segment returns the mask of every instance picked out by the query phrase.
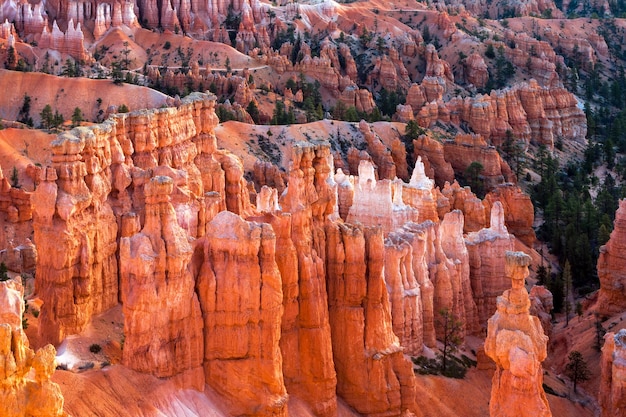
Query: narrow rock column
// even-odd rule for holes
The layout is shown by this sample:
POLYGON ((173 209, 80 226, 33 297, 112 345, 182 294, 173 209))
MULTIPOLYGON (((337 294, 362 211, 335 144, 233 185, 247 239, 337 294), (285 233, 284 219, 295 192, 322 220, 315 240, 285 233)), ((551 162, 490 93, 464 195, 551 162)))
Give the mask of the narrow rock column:
POLYGON ((605 336, 605 342, 602 349, 601 368, 601 379, 599 393, 599 402, 601 410, 601 417, 623 416, 626 412, 626 329, 623 329, 616 333, 607 333, 605 336))
POLYGON ((524 280, 529 274, 530 257, 522 252, 507 251, 505 273, 512 281, 512 288, 504 292, 497 300, 497 312, 488 320, 488 334, 485 343, 485 352, 496 364, 496 370, 493 377, 490 405, 490 417, 548 417, 552 416, 542 384, 543 378, 541 363, 547 357, 547 345, 548 337, 544 334, 539 318, 529 315, 530 301, 528 293, 524 286, 524 280))
POLYGON ((615 314, 620 314, 626 307, 626 236, 626 200, 621 200, 620 204, 615 216, 614 227, 609 240, 605 245, 600 248, 600 252, 597 264, 597 268, 600 285, 600 289, 598 293, 598 300, 596 304, 596 310, 599 314, 609 316, 615 314))

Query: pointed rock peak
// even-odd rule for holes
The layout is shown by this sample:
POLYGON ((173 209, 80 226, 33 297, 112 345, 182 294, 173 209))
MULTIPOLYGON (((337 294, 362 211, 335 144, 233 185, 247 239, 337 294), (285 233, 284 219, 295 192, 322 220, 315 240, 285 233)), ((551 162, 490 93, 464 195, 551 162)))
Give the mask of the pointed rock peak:
POLYGON ((262 212, 273 212, 279 210, 280 208, 278 204, 278 193, 276 189, 264 185, 257 196, 257 211, 262 212))
POLYGON ((420 155, 418 157, 412 175, 409 185, 415 188, 428 190, 432 190, 434 186, 434 181, 426 176, 425 172, 425 168, 420 155))
POLYGON ((402 180, 400 180, 396 178, 397 179, 393 181, 392 186, 393 200, 393 205, 397 207, 404 207, 405 205, 403 201, 402 192, 402 188, 403 184, 402 180))
POLYGON ((53 23, 53 27, 52 31, 54 32, 58 32, 62 33, 58 25, 56 20, 55 19, 53 23))
POLYGON ((371 161, 361 160, 359 164, 358 170, 359 176, 359 185, 362 189, 367 186, 372 189, 376 186, 375 171, 374 166, 371 161))
POLYGON ((493 205, 491 211, 490 230, 494 232, 499 235, 507 235, 508 231, 505 225, 504 209, 500 201, 496 201, 493 205))

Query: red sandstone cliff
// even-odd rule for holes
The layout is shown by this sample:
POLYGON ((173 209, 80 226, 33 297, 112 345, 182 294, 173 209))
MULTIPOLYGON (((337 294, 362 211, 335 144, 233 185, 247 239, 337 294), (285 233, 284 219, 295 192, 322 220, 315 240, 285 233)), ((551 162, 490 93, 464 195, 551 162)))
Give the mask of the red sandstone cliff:
POLYGON ((598 275, 600 282, 600 288, 595 309, 600 314, 609 316, 615 314, 623 312, 626 307, 626 302, 624 281, 626 278, 624 271, 626 271, 626 239, 626 200, 621 200, 615 216, 614 228, 606 245, 601 247, 597 265, 598 275))
POLYGON ((601 376, 599 397, 599 401, 602 417, 616 416, 620 416, 624 414, 625 392, 625 366, 624 357, 626 353, 626 330, 623 329, 616 333, 611 332, 606 334, 604 338, 605 341, 602 349, 601 366, 601 376))
POLYGON ((56 363, 55 359, 56 351, 52 345, 47 345, 36 352, 29 348, 29 343, 22 327, 22 317, 24 310, 24 290, 19 276, 0 283, 0 400, 2 415, 10 417, 25 417, 34 416, 57 417, 63 416, 63 405, 64 401, 59 385, 49 380, 55 370, 56 363))

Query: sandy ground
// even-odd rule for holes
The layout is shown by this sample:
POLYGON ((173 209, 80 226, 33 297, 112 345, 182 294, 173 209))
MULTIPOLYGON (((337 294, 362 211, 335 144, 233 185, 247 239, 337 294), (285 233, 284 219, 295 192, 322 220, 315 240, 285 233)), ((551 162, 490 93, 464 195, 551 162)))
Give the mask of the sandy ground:
POLYGON ((130 84, 116 85, 110 80, 82 78, 68 78, 38 73, 29 73, 0 70, 0 91, 4 92, 0 99, 0 118, 10 120, 16 120, 20 109, 24 102, 24 96, 28 94, 31 98, 30 115, 33 119, 37 127, 40 123, 40 114, 43 108, 48 104, 52 107, 53 112, 57 110, 64 116, 65 120, 70 120, 73 111, 76 107, 80 108, 86 120, 96 120, 100 109, 105 115, 109 106, 127 105, 131 111, 146 108, 157 108, 166 104, 167 96, 155 90, 130 84), (101 99, 100 105, 97 99, 101 99))
POLYGON ((38 163, 44 165, 50 163, 50 142, 56 138, 56 134, 50 134, 41 130, 8 128, 0 130, 0 166, 5 177, 11 179, 13 167, 16 167, 18 171, 19 184, 27 190, 33 191, 33 181, 25 174, 26 165, 38 163))

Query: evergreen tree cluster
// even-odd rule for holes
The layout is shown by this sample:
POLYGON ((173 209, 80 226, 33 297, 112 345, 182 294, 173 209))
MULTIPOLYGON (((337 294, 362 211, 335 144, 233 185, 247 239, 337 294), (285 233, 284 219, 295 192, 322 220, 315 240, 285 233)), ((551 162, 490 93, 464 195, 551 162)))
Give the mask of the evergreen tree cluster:
MULTIPOLYGON (((538 231, 538 238, 548 242, 552 253, 558 256, 561 265, 570 264, 573 286, 581 292, 588 292, 597 286, 596 265, 600 246, 606 243, 611 230, 619 199, 624 196, 624 190, 617 186, 614 177, 609 173, 601 180, 590 175, 585 166, 571 162, 561 169, 557 159, 550 154, 542 145, 535 156, 534 168, 541 176, 541 181, 532 187, 531 196, 536 208, 545 219, 538 231), (597 185, 597 194, 593 197, 590 190, 593 185, 597 185)), ((557 277, 557 282, 553 281, 551 290, 562 291, 554 286, 563 285, 563 277, 557 277)), ((557 307, 557 295, 555 294, 555 310, 560 311, 557 307)))

